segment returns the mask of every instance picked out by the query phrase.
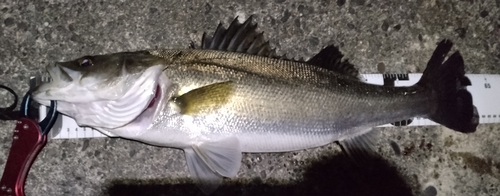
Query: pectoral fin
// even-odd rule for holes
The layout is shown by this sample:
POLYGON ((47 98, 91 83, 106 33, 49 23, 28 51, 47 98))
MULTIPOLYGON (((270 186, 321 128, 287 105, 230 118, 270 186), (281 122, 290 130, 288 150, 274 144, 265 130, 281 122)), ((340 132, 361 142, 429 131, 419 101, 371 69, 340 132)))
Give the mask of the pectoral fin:
POLYGON ((199 145, 195 145, 188 149, 184 149, 186 156, 189 170, 191 177, 195 179, 199 187, 205 194, 209 194, 216 190, 216 188, 222 183, 222 177, 235 177, 240 168, 242 155, 239 141, 233 137, 232 137, 221 140, 212 142, 205 142, 199 145))
POLYGON ((190 115, 197 114, 216 109, 222 106, 228 102, 234 91, 234 83, 230 81, 225 82, 217 83, 192 90, 180 96, 173 99, 174 103, 176 103, 180 109, 180 114, 186 114, 190 115))

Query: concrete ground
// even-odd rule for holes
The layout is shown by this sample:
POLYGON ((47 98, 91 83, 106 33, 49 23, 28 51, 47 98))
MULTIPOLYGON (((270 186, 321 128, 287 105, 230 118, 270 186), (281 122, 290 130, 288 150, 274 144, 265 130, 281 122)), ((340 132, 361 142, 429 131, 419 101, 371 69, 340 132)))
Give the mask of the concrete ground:
MULTIPOLYGON (((310 57, 328 44, 339 45, 342 52, 364 73, 421 73, 437 42, 447 37, 455 43, 454 50, 460 50, 466 63, 466 72, 478 74, 500 74, 500 1, 468 0, 457 1, 447 0, 367 0, 305 1, 282 0, 266 1, 190 1, 121 1, 2 0, 0 4, 0 83, 12 87, 20 94, 26 92, 28 78, 48 64, 87 55, 157 48, 186 48, 191 41, 199 42, 204 31, 213 32, 220 21, 228 25, 236 15, 245 18, 254 13, 260 28, 279 51, 297 57, 310 57)), ((460 134, 440 126, 393 128, 379 128, 383 135, 377 146, 380 156, 357 167, 342 154, 338 145, 333 143, 324 147, 285 153, 244 154, 240 172, 236 179, 227 179, 214 195, 469 195, 500 195, 500 124, 480 125, 474 134, 460 134)), ((51 140, 35 162, 28 176, 26 190, 28 195, 203 195, 188 178, 187 168, 183 152, 175 149, 154 147, 123 139, 99 138, 93 139, 51 140)), ((0 168, 4 168, 15 122, 0 121, 0 168)), ((2 91, 0 95, 0 106, 6 106, 11 99, 2 91)))

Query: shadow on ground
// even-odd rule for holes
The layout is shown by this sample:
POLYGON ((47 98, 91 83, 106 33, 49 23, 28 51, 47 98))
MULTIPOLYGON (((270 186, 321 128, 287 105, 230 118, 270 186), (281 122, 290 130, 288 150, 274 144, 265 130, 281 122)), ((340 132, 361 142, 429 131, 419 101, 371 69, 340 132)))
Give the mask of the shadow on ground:
MULTIPOLYGON (((376 196, 380 195, 387 196, 392 195, 403 196, 412 195, 411 187, 404 180, 393 166, 386 161, 378 157, 370 157, 358 165, 354 165, 353 161, 344 156, 341 155, 325 158, 321 161, 313 162, 304 174, 304 181, 297 183, 288 184, 284 182, 268 179, 264 182, 259 179, 251 180, 244 182, 236 180, 225 181, 212 195, 216 196, 229 195, 256 195, 260 196, 275 195, 299 196, 306 195, 339 195, 346 196, 371 195, 376 196)), ((107 195, 114 196, 125 196, 148 195, 154 196, 173 195, 204 195, 190 179, 176 179, 176 183, 169 183, 170 179, 154 179, 150 180, 130 179, 115 179, 110 182, 107 187, 107 195)))

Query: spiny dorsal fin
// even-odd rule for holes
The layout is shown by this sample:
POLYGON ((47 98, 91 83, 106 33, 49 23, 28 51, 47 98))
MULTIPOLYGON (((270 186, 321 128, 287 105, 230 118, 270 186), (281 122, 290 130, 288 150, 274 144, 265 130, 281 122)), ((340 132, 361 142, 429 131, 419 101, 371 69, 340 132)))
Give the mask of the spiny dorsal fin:
POLYGON ((332 45, 329 45, 323 49, 317 54, 306 62, 306 63, 327 69, 338 73, 343 74, 350 76, 356 79, 360 79, 360 74, 356 68, 346 60, 342 62, 343 55, 338 48, 332 45))
MULTIPOLYGON (((253 16, 252 14, 244 23, 239 23, 238 17, 236 17, 227 29, 220 22, 212 37, 206 34, 206 32, 203 34, 201 46, 200 45, 199 49, 208 49, 226 51, 233 52, 237 52, 249 54, 270 57, 277 57, 276 54, 275 49, 271 48, 269 42, 264 39, 263 32, 256 32, 257 24, 252 24, 253 16)), ((192 43, 190 47, 193 48, 198 48, 192 43)))
POLYGON ((297 59, 287 57, 286 54, 281 56, 277 55, 275 49, 270 46, 269 41, 265 40, 262 32, 257 32, 257 24, 253 24, 253 14, 244 23, 240 23, 237 16, 226 30, 220 22, 212 37, 208 36, 206 32, 203 35, 201 44, 199 48, 192 42, 189 48, 198 49, 207 49, 233 52, 237 52, 286 60, 305 63, 309 64, 342 74, 351 76, 357 79, 361 77, 357 69, 346 60, 342 61, 343 56, 337 47, 331 45, 323 49, 316 55, 308 61, 306 61, 302 58, 297 59))

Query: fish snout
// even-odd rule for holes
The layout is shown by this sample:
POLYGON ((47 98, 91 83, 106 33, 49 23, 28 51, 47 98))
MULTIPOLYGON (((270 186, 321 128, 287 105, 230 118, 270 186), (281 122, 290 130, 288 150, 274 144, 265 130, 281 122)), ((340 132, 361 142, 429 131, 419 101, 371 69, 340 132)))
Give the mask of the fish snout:
POLYGON ((51 79, 52 77, 53 82, 71 82, 80 78, 81 74, 79 71, 73 70, 67 67, 62 63, 55 63, 47 66, 46 70, 49 72, 51 79))
POLYGON ((50 100, 61 100, 61 95, 66 94, 68 89, 60 90, 72 83, 76 77, 80 77, 75 73, 76 71, 66 68, 60 63, 54 63, 52 64, 46 65, 45 69, 48 74, 50 78, 49 82, 43 83, 33 89, 32 95, 35 100, 40 103, 45 105, 49 103, 50 100))

